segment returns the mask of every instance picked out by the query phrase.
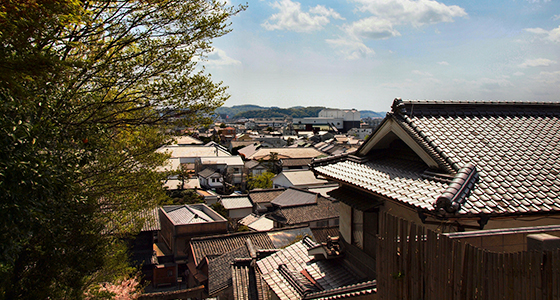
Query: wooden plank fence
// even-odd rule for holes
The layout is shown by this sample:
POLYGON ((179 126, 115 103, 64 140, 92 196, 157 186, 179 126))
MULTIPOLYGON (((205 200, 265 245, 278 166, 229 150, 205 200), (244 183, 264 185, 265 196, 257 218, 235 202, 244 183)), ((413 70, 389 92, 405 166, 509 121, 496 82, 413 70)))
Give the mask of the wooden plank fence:
POLYGON ((497 253, 487 251, 436 233, 426 228, 388 214, 380 214, 380 224, 377 248, 377 294, 379 299, 465 299, 513 299, 553 299, 560 300, 560 250, 539 252, 497 253))

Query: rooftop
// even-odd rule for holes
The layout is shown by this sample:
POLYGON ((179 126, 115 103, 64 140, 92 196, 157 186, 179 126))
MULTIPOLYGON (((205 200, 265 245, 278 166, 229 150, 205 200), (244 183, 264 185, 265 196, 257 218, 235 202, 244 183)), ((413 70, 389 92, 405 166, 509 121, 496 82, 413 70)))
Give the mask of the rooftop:
POLYGON ((271 203, 277 206, 282 207, 298 206, 303 205, 313 204, 317 203, 317 199, 319 194, 299 189, 293 188, 289 188, 280 195, 274 199, 271 203))
POLYGON ((266 158, 271 156, 271 153, 277 153, 279 157, 296 159, 297 158, 313 158, 326 155, 324 153, 314 148, 310 147, 311 148, 261 148, 257 150, 249 156, 248 155, 247 159, 252 159, 257 160, 261 158, 266 158))
POLYGON ((231 156, 231 154, 224 150, 220 148, 203 146, 204 145, 197 145, 179 146, 175 145, 173 146, 166 146, 158 149, 157 151, 163 153, 169 153, 171 156, 171 158, 188 157, 198 157, 221 156, 231 156))
POLYGON ((235 209, 251 208, 254 206, 246 195, 243 196, 222 196, 220 201, 224 207, 224 208, 228 210, 235 209))
POLYGON ((213 211, 208 207, 204 204, 193 204, 191 205, 180 205, 164 206, 160 209, 174 225, 183 225, 199 223, 216 222, 226 221, 225 219, 213 211))
POLYGON ((249 197, 253 202, 254 203, 269 203, 284 192, 286 189, 282 188, 279 188, 275 189, 257 189, 249 191, 249 197))
POLYGON ((360 189, 404 203, 414 208, 445 215, 480 216, 519 215, 560 212, 560 103, 546 102, 487 102, 443 101, 403 101, 396 98, 391 111, 378 128, 353 156, 342 156, 314 161, 316 172, 333 179, 348 183, 360 189))

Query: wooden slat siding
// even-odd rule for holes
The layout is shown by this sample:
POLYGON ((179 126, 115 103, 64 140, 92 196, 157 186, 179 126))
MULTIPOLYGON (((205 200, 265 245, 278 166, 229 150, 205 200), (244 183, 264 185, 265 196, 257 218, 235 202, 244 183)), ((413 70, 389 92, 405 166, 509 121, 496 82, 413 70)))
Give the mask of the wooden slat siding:
POLYGON ((554 299, 560 299, 560 250, 555 250, 552 256, 552 263, 554 264, 552 273, 553 275, 552 285, 554 288, 554 299))
POLYGON ((453 248, 453 260, 452 264, 453 268, 453 294, 451 299, 460 299, 461 276, 461 271, 463 260, 462 251, 462 244, 458 243, 452 242, 453 248))
POLYGON ((544 253, 538 252, 501 253, 489 252, 435 233, 422 226, 411 223, 387 214, 381 214, 377 247, 378 299, 526 299, 553 299, 560 300, 560 249, 544 253))
POLYGON ((487 255, 487 271, 486 271, 488 275, 488 298, 486 299, 498 299, 498 295, 500 295, 496 292, 497 288, 497 278, 499 270, 498 271, 497 265, 495 260, 496 256, 492 255, 491 256, 489 252, 489 255, 487 255))
POLYGON ((399 231, 399 246, 400 254, 398 257, 398 269, 401 276, 397 281, 397 285, 398 293, 400 299, 406 299, 405 294, 406 296, 406 290, 404 289, 405 283, 404 285, 405 278, 401 275, 407 276, 406 271, 405 259, 407 247, 407 230, 404 219, 398 219, 399 231))
POLYGON ((412 222, 409 227, 408 250, 409 252, 406 258, 407 270, 406 278, 408 286, 405 286, 407 294, 407 299, 415 299, 414 297, 415 293, 413 289, 414 289, 414 281, 416 276, 415 271, 415 266, 414 262, 416 245, 415 238, 416 240, 414 224, 412 222))

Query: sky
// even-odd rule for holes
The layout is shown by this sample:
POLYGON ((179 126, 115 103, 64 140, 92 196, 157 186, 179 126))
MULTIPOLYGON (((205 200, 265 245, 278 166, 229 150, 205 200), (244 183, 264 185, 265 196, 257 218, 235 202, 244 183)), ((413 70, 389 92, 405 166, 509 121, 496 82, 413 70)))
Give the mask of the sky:
POLYGON ((231 32, 213 41, 214 50, 203 64, 215 81, 222 81, 231 96, 224 106, 247 104, 282 107, 305 106, 324 106, 333 108, 388 111, 394 98, 417 100, 554 101, 560 101, 560 0, 435 1, 431 0, 308 0, 251 0, 247 1, 227 0, 230 5, 248 4, 246 10, 231 18, 231 32))

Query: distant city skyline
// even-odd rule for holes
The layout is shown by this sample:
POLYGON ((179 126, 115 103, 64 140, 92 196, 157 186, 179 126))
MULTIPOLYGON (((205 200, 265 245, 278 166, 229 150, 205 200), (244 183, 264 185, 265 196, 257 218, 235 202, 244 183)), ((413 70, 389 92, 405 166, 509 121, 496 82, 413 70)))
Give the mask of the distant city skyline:
MULTIPOLYGON (((355 108, 361 110, 388 111, 394 98, 448 100, 551 101, 560 101, 560 1, 523 0, 493 1, 371 0, 332 1, 248 1, 248 8, 232 19, 232 32, 214 41, 215 50, 203 64, 216 81, 223 81, 231 97, 224 106, 248 104, 286 108, 296 106, 323 106, 337 108, 355 108)), ((230 5, 243 5, 246 1, 228 0, 230 5)))

